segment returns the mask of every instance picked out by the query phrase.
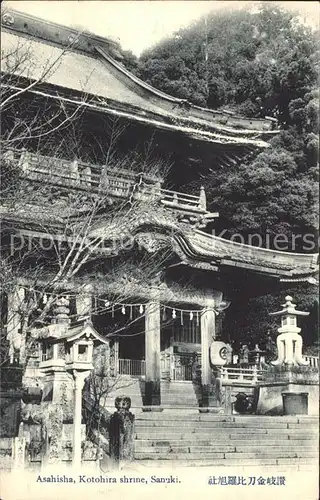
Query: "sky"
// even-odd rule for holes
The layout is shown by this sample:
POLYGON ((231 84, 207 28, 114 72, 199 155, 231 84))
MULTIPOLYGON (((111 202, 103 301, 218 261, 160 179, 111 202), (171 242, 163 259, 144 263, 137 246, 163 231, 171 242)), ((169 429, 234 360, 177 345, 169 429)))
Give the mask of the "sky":
MULTIPOLYGON (((89 29, 92 32, 101 36, 110 36, 118 38, 124 50, 131 49, 138 57, 143 50, 154 45, 162 39, 171 35, 180 28, 188 25, 206 13, 224 8, 237 9, 243 7, 254 8, 256 1, 202 1, 182 0, 178 1, 164 0, 137 0, 133 1, 119 0, 89 1, 83 0, 65 1, 45 0, 37 1, 19 0, 5 2, 9 7, 61 24, 89 29)), ((319 27, 319 3, 315 1, 280 1, 272 3, 281 5, 288 9, 298 11, 302 21, 314 27, 319 27)))

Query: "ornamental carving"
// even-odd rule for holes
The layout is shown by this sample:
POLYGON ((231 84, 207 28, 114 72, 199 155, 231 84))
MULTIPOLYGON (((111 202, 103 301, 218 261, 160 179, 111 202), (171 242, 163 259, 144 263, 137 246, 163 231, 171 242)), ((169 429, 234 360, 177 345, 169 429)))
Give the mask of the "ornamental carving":
POLYGON ((68 37, 68 40, 69 44, 74 45, 76 45, 78 41, 78 36, 74 34, 70 34, 68 37))
POLYGON ((144 249, 149 253, 155 253, 159 251, 168 247, 169 243, 167 239, 158 235, 153 235, 146 234, 142 235, 137 235, 135 239, 139 247, 141 247, 144 249))
POLYGON ((14 23, 14 18, 11 14, 7 13, 4 13, 2 17, 2 24, 9 26, 12 26, 14 23))

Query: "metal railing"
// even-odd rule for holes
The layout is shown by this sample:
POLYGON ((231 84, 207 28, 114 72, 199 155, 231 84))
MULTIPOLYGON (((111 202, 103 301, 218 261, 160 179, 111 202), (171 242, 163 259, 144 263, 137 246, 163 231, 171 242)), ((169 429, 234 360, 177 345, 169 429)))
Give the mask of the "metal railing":
POLYGON ((135 199, 141 200, 158 199, 166 206, 200 212, 206 212, 206 203, 204 189, 202 188, 199 196, 160 188, 160 183, 145 175, 119 169, 115 170, 110 167, 94 165, 78 161, 71 161, 29 152, 24 150, 9 149, 3 153, 3 158, 17 162, 21 169, 22 175, 28 179, 40 182, 49 182, 53 184, 80 190, 90 190, 104 194, 108 194, 117 197, 128 197, 131 193, 135 199))
POLYGON ((118 363, 118 373, 121 375, 126 375, 134 377, 144 376, 145 374, 145 361, 143 360, 139 360, 125 359, 119 358, 118 363))

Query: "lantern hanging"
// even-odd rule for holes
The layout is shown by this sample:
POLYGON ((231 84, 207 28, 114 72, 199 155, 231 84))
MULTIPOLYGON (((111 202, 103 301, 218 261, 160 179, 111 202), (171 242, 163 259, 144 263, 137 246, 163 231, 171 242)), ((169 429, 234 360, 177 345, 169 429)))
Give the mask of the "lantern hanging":
POLYGON ((126 313, 124 304, 121 309, 122 314, 125 315, 126 313))
POLYGON ((141 304, 139 308, 139 313, 142 314, 143 314, 143 305, 141 304))
POLYGON ((176 312, 174 308, 172 311, 172 318, 175 319, 176 317, 176 312))
POLYGON ((190 315, 190 321, 194 320, 193 319, 193 313, 191 310, 190 315))

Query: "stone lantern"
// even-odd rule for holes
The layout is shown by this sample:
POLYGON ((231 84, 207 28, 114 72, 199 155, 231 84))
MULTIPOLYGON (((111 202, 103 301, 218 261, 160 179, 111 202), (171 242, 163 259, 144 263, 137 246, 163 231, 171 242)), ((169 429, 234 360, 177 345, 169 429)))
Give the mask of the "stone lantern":
POLYGON ((67 321, 64 310, 63 315, 60 320, 44 328, 38 330, 34 333, 38 339, 41 346, 42 353, 39 368, 41 373, 45 374, 44 387, 44 395, 46 400, 50 394, 50 399, 52 403, 61 404, 62 390, 63 385, 67 385, 72 392, 72 379, 73 381, 74 400, 73 411, 73 466, 80 466, 81 462, 82 420, 82 391, 85 380, 93 369, 93 349, 95 345, 106 344, 109 342, 95 331, 91 323, 87 321, 82 321, 74 325, 70 326, 67 321))
POLYGON ((78 468, 81 464, 81 435, 82 413, 82 391, 85 379, 88 377, 93 368, 93 348, 95 344, 106 344, 109 342, 97 333, 90 322, 84 322, 69 328, 64 338, 65 352, 65 367, 66 371, 72 374, 74 381, 74 407, 73 430, 73 466, 78 468))
POLYGON ((297 316, 308 316, 310 312, 304 312, 296 310, 296 305, 291 301, 293 300, 291 296, 285 296, 285 303, 282 310, 270 314, 270 316, 281 316, 281 326, 278 330, 279 334, 277 338, 278 359, 272 362, 273 365, 306 365, 309 363, 303 359, 302 352, 302 338, 299 334, 301 330, 297 325, 297 316))

